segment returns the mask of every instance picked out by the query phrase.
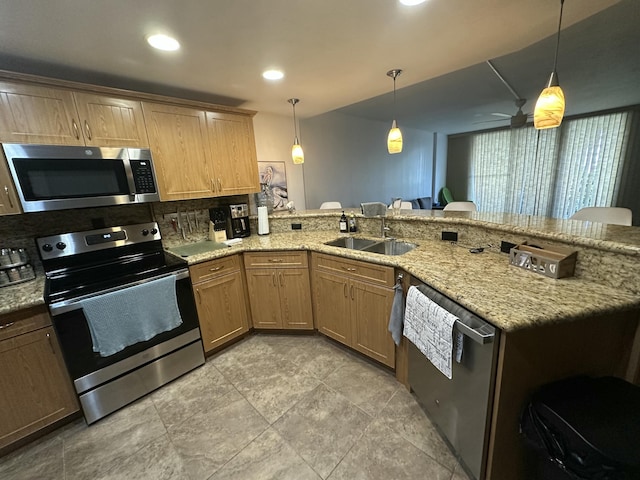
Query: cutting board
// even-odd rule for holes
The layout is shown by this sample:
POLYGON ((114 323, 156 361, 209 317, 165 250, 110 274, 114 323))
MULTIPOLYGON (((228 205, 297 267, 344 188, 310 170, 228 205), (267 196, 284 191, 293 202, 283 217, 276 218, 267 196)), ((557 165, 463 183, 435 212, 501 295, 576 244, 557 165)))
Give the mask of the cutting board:
POLYGON ((186 257, 194 255, 201 254, 220 249, 229 248, 226 244, 206 240, 199 242, 182 245, 177 247, 169 248, 169 251, 176 255, 186 257))

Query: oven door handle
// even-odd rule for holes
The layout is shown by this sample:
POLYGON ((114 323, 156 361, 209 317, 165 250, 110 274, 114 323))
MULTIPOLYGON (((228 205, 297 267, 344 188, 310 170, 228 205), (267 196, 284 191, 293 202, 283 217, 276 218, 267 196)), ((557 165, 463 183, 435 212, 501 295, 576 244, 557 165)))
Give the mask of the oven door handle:
POLYGON ((54 303, 49 305, 49 309, 52 316, 78 309, 78 304, 82 301, 86 299, 95 297, 120 290, 139 285, 155 280, 168 277, 174 275, 178 281, 189 277, 189 269, 182 269, 180 270, 163 275, 156 276, 135 282, 129 283, 118 287, 105 290, 67 300, 54 303))

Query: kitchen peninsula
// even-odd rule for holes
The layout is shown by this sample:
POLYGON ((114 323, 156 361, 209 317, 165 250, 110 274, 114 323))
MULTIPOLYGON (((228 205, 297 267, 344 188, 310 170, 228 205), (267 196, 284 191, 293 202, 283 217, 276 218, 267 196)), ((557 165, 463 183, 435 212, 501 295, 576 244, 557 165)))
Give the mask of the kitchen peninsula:
MULTIPOLYGON (((636 331, 640 309, 639 285, 634 280, 640 277, 640 228, 512 215, 429 211, 402 211, 400 215, 385 219, 392 236, 416 243, 418 247, 404 255, 390 256, 328 246, 323 243, 341 236, 338 230, 339 211, 279 212, 270 216, 270 236, 252 235, 237 246, 187 257, 189 265, 245 252, 310 251, 383 265, 409 274, 451 298, 501 330, 489 444, 487 479, 512 478, 522 467, 521 442, 517 430, 519 413, 525 399, 537 385, 576 373, 616 374, 634 382, 638 380, 636 331), (555 280, 510 265, 508 255, 498 253, 501 239, 512 243, 531 242, 564 246, 579 251, 575 277, 555 280), (442 230, 458 232, 458 244, 440 240, 442 230), (485 248, 481 254, 470 253, 471 246, 485 248), (301 224, 301 230, 292 230, 292 223, 301 224)), ((2 314, 44 303, 33 281, 27 292, 17 286, 0 290, 2 314)), ((380 218, 364 218, 354 210, 358 224, 358 236, 380 237, 380 218)), ((160 223, 165 248, 170 249, 182 243, 169 224, 160 223)), ((406 384, 406 360, 401 347, 397 351, 396 374, 406 384)), ((201 240, 207 238, 204 228, 201 240)))

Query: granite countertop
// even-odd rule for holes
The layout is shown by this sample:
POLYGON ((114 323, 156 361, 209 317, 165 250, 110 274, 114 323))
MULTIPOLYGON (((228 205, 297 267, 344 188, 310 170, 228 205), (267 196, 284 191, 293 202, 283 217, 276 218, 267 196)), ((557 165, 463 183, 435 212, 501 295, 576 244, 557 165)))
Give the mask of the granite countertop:
POLYGON ((23 309, 25 309, 40 305, 44 305, 44 284, 45 280, 44 273, 36 271, 36 279, 12 285, 6 286, 0 288, 0 315, 23 309))
MULTIPOLYGON (((602 250, 640 256, 640 227, 635 227, 574 220, 505 213, 479 212, 466 212, 435 210, 401 210, 399 215, 391 216, 389 220, 404 220, 444 224, 465 225, 483 228, 506 233, 535 236, 549 240, 588 247, 594 247, 602 250)), ((336 210, 315 210, 297 211, 292 214, 285 211, 275 212, 269 217, 273 219, 294 218, 309 218, 329 216, 336 217, 343 209, 347 215, 353 214, 359 218, 363 217, 359 209, 347 208, 336 210)))
POLYGON ((508 255, 487 251, 478 254, 470 253, 468 249, 451 243, 407 238, 402 239, 419 244, 417 248, 403 255, 389 256, 327 246, 323 243, 341 236, 338 232, 315 231, 307 232, 276 233, 265 236, 252 236, 244 239, 240 245, 188 257, 187 261, 190 265, 244 251, 279 250, 309 250, 378 263, 400 268, 448 296, 504 331, 514 331, 546 324, 575 320, 597 314, 611 313, 633 308, 640 308, 640 298, 628 292, 578 278, 551 279, 510 265, 508 255))
MULTIPOLYGON (((301 231, 248 237, 241 244, 188 257, 186 262, 190 265, 244 251, 303 250, 327 253, 401 268, 507 332, 553 323, 569 321, 597 314, 611 313, 633 308, 640 308, 640 297, 625 291, 576 277, 554 280, 510 265, 507 255, 488 250, 479 254, 470 253, 467 248, 440 241, 406 238, 402 239, 419 244, 415 250, 399 256, 389 256, 327 246, 323 243, 341 236, 336 231, 301 231)), ((34 281, 0 289, 0 314, 43 304, 44 275, 40 274, 34 281)))

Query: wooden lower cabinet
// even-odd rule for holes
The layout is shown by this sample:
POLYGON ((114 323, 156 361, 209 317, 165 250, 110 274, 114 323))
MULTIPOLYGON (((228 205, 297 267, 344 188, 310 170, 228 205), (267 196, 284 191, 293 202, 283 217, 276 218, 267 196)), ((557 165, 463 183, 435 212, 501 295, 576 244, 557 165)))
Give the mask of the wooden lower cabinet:
POLYGON ((267 329, 314 329, 309 272, 306 252, 270 252, 268 253, 245 253, 245 263, 252 320, 253 327, 267 329))
POLYGON ((202 263, 191 267, 191 275, 199 320, 205 351, 210 351, 247 332, 249 328, 241 266, 239 256, 234 256, 202 263))
POLYGON ((51 322, 45 310, 36 309, 36 311, 19 312, 0 317, 0 406, 0 449, 72 414, 79 410, 75 393, 70 382, 51 322))
POLYGON ((390 367, 395 367, 395 346, 388 330, 389 317, 393 300, 393 268, 381 266, 320 254, 313 254, 314 278, 314 306, 317 327, 320 332, 390 367))

